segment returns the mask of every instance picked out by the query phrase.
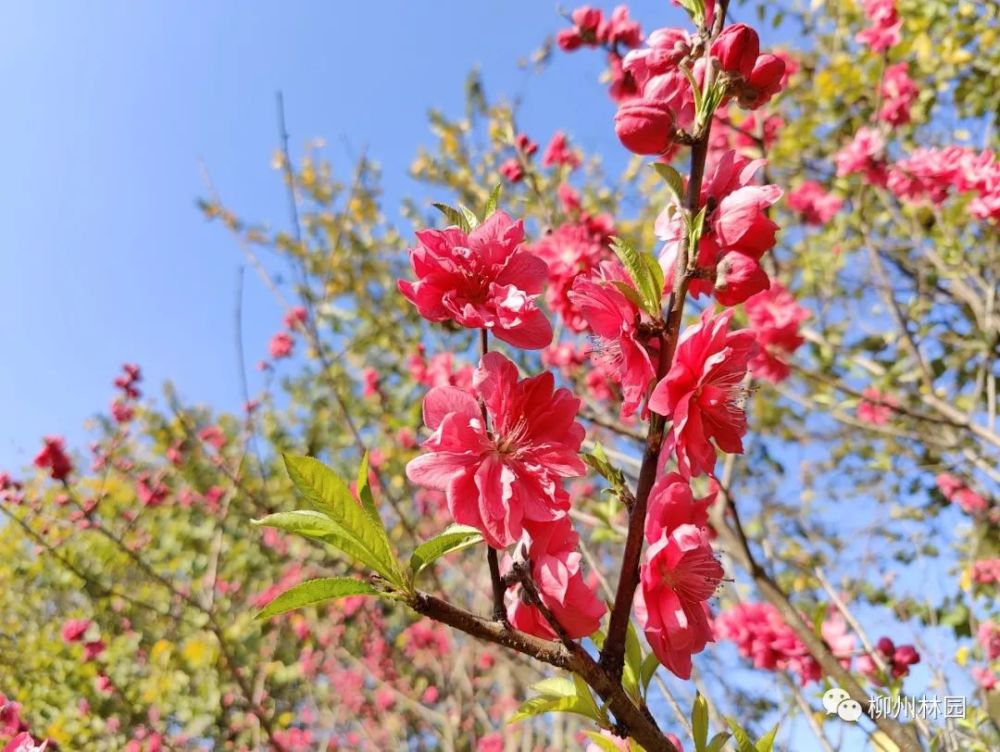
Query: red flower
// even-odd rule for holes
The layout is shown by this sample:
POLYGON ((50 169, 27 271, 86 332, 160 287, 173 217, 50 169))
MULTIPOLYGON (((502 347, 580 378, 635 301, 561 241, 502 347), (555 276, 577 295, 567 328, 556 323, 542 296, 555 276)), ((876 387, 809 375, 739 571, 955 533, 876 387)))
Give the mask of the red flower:
POLYGON ((91 620, 85 619, 70 619, 65 622, 61 631, 61 635, 63 640, 70 643, 80 641, 91 625, 91 620))
POLYGON ((423 403, 424 422, 434 433, 422 445, 427 452, 408 463, 407 477, 416 484, 446 493, 449 509, 456 522, 477 527, 490 545, 500 549, 516 541, 531 522, 549 522, 561 516, 570 503, 561 478, 583 475, 586 469, 578 454, 585 432, 575 419, 580 403, 567 389, 554 389, 554 379, 550 373, 519 380, 516 366, 499 353, 487 353, 475 373, 472 392, 452 387, 438 387, 429 391, 423 403), (489 419, 489 430, 484 424, 479 399, 489 419))
POLYGON ((52 479, 61 482, 65 482, 73 470, 73 465, 64 448, 64 438, 56 436, 46 436, 44 440, 44 446, 35 457, 33 463, 38 469, 48 469, 52 479))
POLYGON ((787 198, 789 208, 801 214, 802 218, 807 224, 822 225, 830 221, 843 206, 843 200, 825 191, 822 185, 817 182, 806 180, 790 193, 787 198))
POLYGON ((893 414, 893 409, 897 403, 891 396, 884 394, 874 387, 869 387, 862 392, 864 399, 859 404, 857 409, 858 419, 873 425, 885 425, 893 414))
POLYGON ((283 331, 276 334, 272 337, 269 343, 269 352, 272 358, 276 360, 286 358, 291 355, 294 345, 294 341, 288 333, 283 331))
POLYGON ((688 328, 681 337, 669 372, 654 389, 649 401, 649 408, 671 420, 669 441, 675 451, 679 472, 685 477, 712 473, 716 459, 716 450, 711 440, 726 453, 743 453, 741 438, 746 431, 746 418, 742 403, 745 393, 741 384, 746 373, 749 359, 754 355, 756 347, 754 334, 750 330, 728 331, 732 310, 713 317, 712 310, 705 310, 699 324, 688 328))
POLYGON ((633 287, 620 262, 604 261, 596 272, 576 279, 568 296, 597 338, 597 345, 592 353, 593 359, 604 365, 613 378, 621 383, 623 394, 623 413, 626 417, 633 414, 647 394, 650 384, 655 377, 654 355, 643 341, 640 330, 640 325, 645 314, 622 291, 621 286, 633 287))
POLYGON ((724 574, 722 566, 715 558, 704 531, 693 525, 682 525, 669 534, 665 532, 647 551, 640 573, 640 587, 636 593, 635 612, 650 645, 660 662, 680 678, 689 679, 691 674, 691 656, 702 651, 708 642, 714 641, 705 603, 714 593, 724 574))
POLYGON ((546 167, 561 166, 567 166, 573 169, 580 165, 580 158, 569 146, 567 137, 563 131, 557 131, 552 138, 546 147, 542 160, 542 164, 546 167))
POLYGON ((586 329, 587 323, 572 303, 569 293, 577 277, 593 270, 603 258, 608 255, 603 236, 594 232, 585 222, 563 224, 544 236, 540 241, 532 246, 530 250, 544 261, 548 268, 548 284, 546 290, 546 301, 550 310, 560 316, 568 328, 577 333, 586 329))
POLYGON ((910 122, 910 110, 919 95, 919 88, 908 75, 908 65, 905 61, 887 67, 883 76, 881 87, 883 103, 878 116, 880 120, 894 126, 902 125, 910 122))
POLYGON ((693 495, 690 482, 678 473, 669 473, 658 478, 650 491, 645 528, 646 541, 651 544, 658 540, 664 532, 671 532, 682 525, 690 524, 700 528, 708 528, 708 508, 716 500, 718 488, 714 487, 708 495, 696 500, 693 495))
MULTIPOLYGON (((573 531, 568 515, 553 522, 538 527, 526 536, 527 556, 531 566, 531 574, 541 600, 570 638, 575 639, 591 635, 598 627, 607 607, 596 595, 595 588, 584 580, 581 562, 583 556, 577 551, 578 535, 573 531)), ((508 618, 512 626, 545 639, 557 639, 558 635, 536 606, 527 603, 521 587, 516 586, 507 591, 506 601, 508 618)))
POLYGON ((506 160, 500 165, 499 170, 504 177, 510 182, 515 183, 520 182, 523 178, 525 174, 523 168, 518 160, 512 157, 506 160))
POLYGON ((740 88, 738 95, 739 105, 745 109, 754 110, 766 104, 784 86, 786 64, 782 58, 773 54, 763 54, 758 57, 748 78, 745 85, 740 88))
POLYGON ((883 186, 886 182, 886 168, 884 156, 885 138, 879 131, 868 127, 861 127, 856 133, 851 143, 841 149, 835 156, 838 177, 860 172, 871 185, 883 186))
POLYGON ((621 104, 615 116, 615 132, 624 147, 634 153, 642 155, 653 155, 663 153, 673 144, 672 128, 673 120, 673 112, 666 102, 661 100, 640 98, 627 101, 621 104))
POLYGON ((468 234, 455 227, 442 230, 425 230, 417 233, 419 245, 410 251, 411 263, 418 279, 415 283, 400 279, 398 286, 403 295, 417 307, 421 315, 434 322, 451 320, 467 328, 485 328, 515 347, 539 349, 548 345, 552 337, 551 325, 533 300, 543 288, 547 272, 544 262, 520 247, 524 237, 523 224, 499 210, 468 234))
POLYGON ((787 378, 790 372, 786 359, 805 341, 799 333, 800 325, 811 315, 808 310, 797 304, 790 292, 779 283, 772 283, 770 289, 753 296, 746 301, 744 306, 749 320, 749 328, 756 334, 759 350, 749 363, 750 370, 754 377, 778 383, 787 378))

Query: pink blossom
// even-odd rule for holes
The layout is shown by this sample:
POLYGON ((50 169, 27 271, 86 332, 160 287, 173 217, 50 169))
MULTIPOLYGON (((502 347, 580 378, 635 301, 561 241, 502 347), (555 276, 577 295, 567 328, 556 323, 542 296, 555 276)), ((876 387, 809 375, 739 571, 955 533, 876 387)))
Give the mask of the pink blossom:
POLYGON ((543 154, 542 163, 544 167, 567 166, 573 169, 579 166, 581 162, 578 154, 569 147, 568 139, 565 133, 561 131, 557 131, 553 136, 547 146, 543 154))
POLYGON ((48 744, 47 740, 37 745, 29 732, 24 731, 13 737, 4 748, 2 752, 44 752, 47 748, 48 744))
POLYGON ((873 185, 882 186, 886 184, 886 169, 884 156, 885 142, 884 136, 877 130, 869 127, 861 127, 855 134, 851 142, 840 150, 835 156, 838 176, 844 176, 856 173, 862 174, 867 181, 873 185))
POLYGON ((126 397, 133 400, 139 398, 141 394, 136 385, 142 381, 141 369, 138 365, 130 363, 126 363, 122 365, 123 373, 114 380, 114 385, 123 391, 126 397))
POLYGON ((972 668, 971 673, 978 686, 983 690, 987 692, 993 691, 998 685, 998 678, 989 667, 977 666, 972 668))
POLYGON ((372 367, 367 367, 362 371, 363 385, 363 397, 370 397, 379 394, 379 385, 380 379, 378 371, 372 367))
POLYGON ((755 333, 759 347, 757 353, 749 362, 750 371, 754 377, 778 383, 787 378, 791 372, 787 360, 804 341, 799 332, 800 326, 810 315, 809 311, 796 303, 794 296, 780 283, 772 283, 770 289, 749 298, 744 305, 749 321, 749 329, 755 333))
POLYGON ((705 603, 714 593, 724 574, 723 568, 714 556, 705 532, 694 525, 685 524, 662 536, 647 549, 640 573, 640 586, 636 594, 635 613, 650 645, 660 662, 680 678, 689 679, 691 672, 691 656, 702 651, 708 642, 714 641, 705 603))
POLYGON ((94 641, 89 641, 84 644, 84 661, 93 661, 105 651, 106 647, 105 643, 99 639, 94 641))
POLYGON ((719 62, 723 70, 732 75, 746 78, 750 76, 759 55, 759 37, 754 29, 742 23, 738 23, 725 27, 712 44, 711 53, 719 62))
POLYGON ((627 48, 639 47, 642 42, 642 32, 640 23, 629 17, 629 8, 625 5, 619 5, 614 8, 610 17, 599 25, 597 35, 600 41, 612 47, 621 46, 627 48))
POLYGON ((476 744, 476 752, 503 752, 504 748, 504 738, 502 733, 497 731, 491 733, 479 738, 476 744))
POLYGON ((500 173, 510 182, 515 183, 520 182, 524 177, 525 173, 523 168, 518 159, 513 157, 506 160, 500 164, 499 169, 500 173))
POLYGON ((285 328, 291 331, 305 325, 308 319, 308 313, 305 307, 301 306, 294 306, 288 310, 284 316, 283 321, 285 328))
POLYGON ((80 641, 91 625, 92 621, 88 619, 70 619, 65 622, 62 628, 61 633, 62 639, 69 643, 80 641))
POLYGON ((894 410, 898 403, 890 396, 873 387, 869 387, 862 391, 863 398, 856 409, 859 420, 877 426, 886 424, 893 414, 894 410))
POLYGON ((538 151, 538 144, 530 139, 530 137, 523 133, 518 133, 515 139, 515 143, 516 149, 527 157, 531 157, 538 151))
POLYGON ((574 306, 570 298, 570 291, 577 277, 594 269, 602 259, 608 256, 604 236, 595 234, 585 222, 575 222, 561 225, 547 234, 537 243, 531 246, 531 251, 548 265, 548 285, 546 291, 546 301, 551 311, 559 315, 570 330, 578 332, 583 331, 587 325, 586 320, 574 306))
MULTIPOLYGON (((920 655, 913 646, 908 644, 897 647, 889 637, 882 637, 877 642, 875 650, 881 662, 885 667, 891 679, 899 679, 908 675, 910 666, 920 662, 920 655)), ((867 677, 875 683, 881 685, 885 683, 883 675, 873 655, 867 653, 859 657, 857 668, 858 672, 867 677)))
POLYGON ((752 110, 761 107, 780 91, 786 79, 785 74, 785 62, 783 58, 770 53, 759 55, 746 82, 738 89, 737 100, 742 108, 752 110))
MULTIPOLYGON (((531 574, 541 601, 570 638, 575 639, 591 635, 598 627, 606 609, 604 603, 598 598, 594 587, 585 581, 582 568, 582 556, 577 549, 579 536, 574 532, 568 516, 537 528, 534 533, 526 536, 527 557, 531 565, 531 574)), ((557 639, 557 634, 535 605, 526 602, 526 595, 519 584, 507 591, 506 602, 508 617, 512 625, 524 631, 546 639, 557 639)))
POLYGON ((33 464, 40 469, 48 469, 52 479, 61 482, 65 482, 73 470, 73 463, 65 451, 63 438, 58 436, 45 436, 43 449, 34 457, 33 464))
POLYGON ((682 525, 690 524, 700 528, 708 528, 708 507, 713 504, 717 496, 718 488, 714 486, 708 495, 698 499, 694 498, 689 481, 677 473, 669 473, 659 477, 650 491, 644 532, 647 542, 651 544, 657 541, 665 531, 669 533, 682 525))
POLYGON ((818 225, 826 224, 839 212, 843 205, 843 199, 825 191, 820 183, 813 181, 805 181, 788 194, 788 205, 792 210, 800 213, 807 224, 818 225))
POLYGON ((568 296, 582 318, 586 320, 597 341, 592 357, 606 368, 615 380, 621 383, 623 394, 623 415, 632 415, 646 397, 656 371, 653 365, 655 354, 646 343, 641 331, 641 324, 649 317, 622 291, 622 287, 634 288, 622 265, 616 261, 603 261, 595 273, 577 277, 568 296))
POLYGON ((1000 627, 991 620, 980 623, 977 632, 977 638, 985 653, 988 660, 992 661, 1000 658, 1000 627))
POLYGON ((443 230, 425 230, 417 233, 419 245, 410 251, 410 259, 418 281, 399 280, 398 286, 403 295, 417 307, 421 315, 434 322, 451 320, 467 328, 486 328, 512 346, 539 350, 551 341, 552 327, 533 300, 543 288, 547 272, 544 262, 521 247, 524 236, 523 223, 498 210, 468 235, 456 226, 443 230))
POLYGON ((702 313, 701 323, 687 328, 680 338, 670 370, 654 389, 649 401, 649 408, 671 420, 668 442, 675 449, 679 472, 685 477, 713 473, 716 457, 716 449, 711 440, 723 451, 729 453, 743 453, 741 438, 746 431, 746 418, 743 407, 745 392, 741 384, 746 373, 749 359, 755 354, 756 346, 754 334, 748 330, 729 332, 732 310, 715 316, 710 309, 702 313))
POLYGON ((138 501, 144 506, 149 507, 156 507, 161 505, 167 498, 169 494, 169 489, 163 482, 161 478, 151 476, 147 473, 140 473, 137 479, 136 486, 136 493, 138 501))
POLYGON ((477 527, 490 545, 501 549, 519 539, 525 524, 553 521, 568 507, 568 497, 560 479, 584 474, 586 468, 577 454, 586 432, 575 419, 580 403, 567 389, 554 389, 554 379, 550 373, 519 380, 517 367, 500 353, 486 353, 474 377, 472 391, 440 386, 428 392, 423 404, 424 423, 434 432, 423 444, 426 453, 407 463, 407 477, 418 485, 445 492, 454 521, 477 527), (485 425, 478 399, 482 401, 489 423, 485 425))
POLYGON ((918 96, 919 90, 917 86, 908 75, 908 65, 905 61, 887 67, 884 74, 880 88, 883 102, 878 116, 880 120, 894 126, 904 125, 910 121, 910 111, 918 96))
POLYGON ((276 360, 289 357, 292 353, 294 345, 294 341, 290 335, 286 332, 282 331, 275 334, 271 339, 268 346, 271 358, 276 360))
POLYGON ((428 705, 436 702, 439 697, 439 691, 437 687, 430 686, 422 693, 421 702, 428 705))
POLYGON ((895 6, 895 0, 863 0, 864 13, 871 24, 855 36, 855 41, 869 46, 873 52, 878 53, 884 52, 901 41, 902 19, 898 16, 895 6))
POLYGON ((1000 558, 995 558, 991 559, 984 559, 973 562, 970 573, 971 578, 974 582, 985 585, 995 583, 1000 581, 1000 558))

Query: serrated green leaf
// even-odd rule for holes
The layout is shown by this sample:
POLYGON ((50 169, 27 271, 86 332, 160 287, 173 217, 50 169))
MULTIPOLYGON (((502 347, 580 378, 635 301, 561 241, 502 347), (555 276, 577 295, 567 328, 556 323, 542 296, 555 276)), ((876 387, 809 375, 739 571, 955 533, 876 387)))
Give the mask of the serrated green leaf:
POLYGON ((719 732, 712 737, 707 746, 705 752, 722 752, 724 746, 731 736, 728 732, 719 732))
POLYGON ((359 595, 382 595, 373 586, 363 581, 345 577, 315 579, 303 582, 290 588, 271 601, 255 618, 264 619, 296 609, 348 596, 359 595))
POLYGON ((695 746, 697 752, 704 752, 706 746, 708 733, 708 703, 699 691, 696 695, 691 712, 692 735, 695 746))
POLYGON ((341 526, 321 512, 313 510, 299 510, 272 514, 260 520, 253 520, 252 523, 259 526, 275 528, 287 532, 321 541, 339 550, 364 567, 380 572, 384 565, 365 545, 341 526))
POLYGON ((778 729, 777 723, 767 734, 757 741, 755 747, 757 752, 773 752, 774 743, 778 729))
POLYGON ((539 694, 525 701, 507 723, 514 723, 529 717, 549 712, 570 712, 596 720, 600 719, 600 713, 588 688, 584 683, 585 694, 580 694, 577 684, 572 680, 562 677, 553 677, 534 684, 532 689, 539 694))
POLYGON ((432 205, 441 212, 450 223, 458 227, 465 233, 469 233, 472 229, 463 213, 457 210, 452 207, 442 203, 433 203, 432 205))
POLYGON ((625 643, 625 657, 622 682, 623 686, 633 699, 639 699, 639 687, 642 658, 642 650, 638 635, 633 623, 630 619, 627 627, 625 643))
POLYGON ((611 282, 628 300, 640 309, 645 309, 646 305, 640 293, 631 285, 625 282, 618 280, 611 282))
POLYGON ((482 534, 474 527, 456 524, 450 526, 440 534, 418 546, 414 551, 411 557, 409 566, 414 580, 428 567, 441 556, 475 545, 483 540, 482 534))
POLYGON ((406 582, 389 542, 385 529, 381 522, 376 523, 362 507, 356 503, 346 483, 322 463, 313 458, 284 455, 285 464, 292 482, 308 501, 339 526, 369 552, 374 564, 369 565, 388 581, 402 589, 406 589, 406 582))
POLYGON ((662 299, 665 278, 661 267, 657 259, 648 253, 643 253, 641 258, 647 269, 652 286, 651 302, 659 313, 660 303, 662 299))
POLYGON ((483 215, 483 220, 487 219, 496 211, 502 191, 502 183, 497 183, 492 190, 486 204, 483 215))
POLYGON ((674 196, 678 203, 683 204, 685 190, 684 181, 681 175, 670 165, 663 162, 655 162, 650 165, 664 180, 674 196))
POLYGON ((660 300, 662 289, 662 282, 658 285, 652 274, 648 264, 640 253, 627 241, 619 237, 614 237, 611 242, 612 248, 622 263, 639 294, 642 308, 652 315, 656 316, 660 314, 660 300))

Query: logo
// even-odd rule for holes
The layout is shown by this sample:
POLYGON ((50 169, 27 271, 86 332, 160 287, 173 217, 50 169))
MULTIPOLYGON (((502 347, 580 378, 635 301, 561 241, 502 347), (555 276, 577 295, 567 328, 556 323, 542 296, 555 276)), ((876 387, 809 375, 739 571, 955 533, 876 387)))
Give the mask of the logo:
POLYGON ((823 706, 828 715, 837 715, 843 720, 849 722, 855 722, 862 716, 862 709, 861 704, 850 698, 849 694, 843 689, 834 687, 825 692, 822 699, 823 706))

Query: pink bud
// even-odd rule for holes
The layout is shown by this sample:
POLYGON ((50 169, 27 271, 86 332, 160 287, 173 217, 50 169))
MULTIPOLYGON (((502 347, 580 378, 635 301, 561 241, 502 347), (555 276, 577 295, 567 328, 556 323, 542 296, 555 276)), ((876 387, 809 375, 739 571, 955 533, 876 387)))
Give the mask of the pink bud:
POLYGON ((780 91, 785 71, 785 62, 780 58, 771 54, 764 54, 758 58, 748 79, 748 86, 740 93, 739 100, 741 106, 747 109, 756 109, 764 104, 780 91))
POLYGON ((892 656, 895 651, 895 646, 892 640, 887 637, 883 637, 878 640, 876 646, 879 652, 886 656, 892 656))
POLYGON ((757 33, 747 25, 740 23, 728 27, 722 31, 711 47, 712 55, 719 60, 724 70, 731 74, 741 75, 745 78, 750 76, 759 53, 759 39, 757 33))
POLYGON ((639 155, 651 155, 660 154, 672 144, 671 128, 673 124, 673 116, 669 107, 663 101, 647 99, 636 99, 622 103, 615 116, 615 131, 622 144, 629 150, 639 155))
POLYGON ((581 35, 574 27, 573 29, 564 29, 559 31, 556 37, 557 44, 561 50, 568 52, 574 51, 581 46, 583 41, 581 35))
POLYGON ((732 306, 743 302, 753 295, 768 289, 770 285, 770 279, 753 257, 734 251, 725 254, 718 263, 716 274, 715 299, 724 306, 732 306))

